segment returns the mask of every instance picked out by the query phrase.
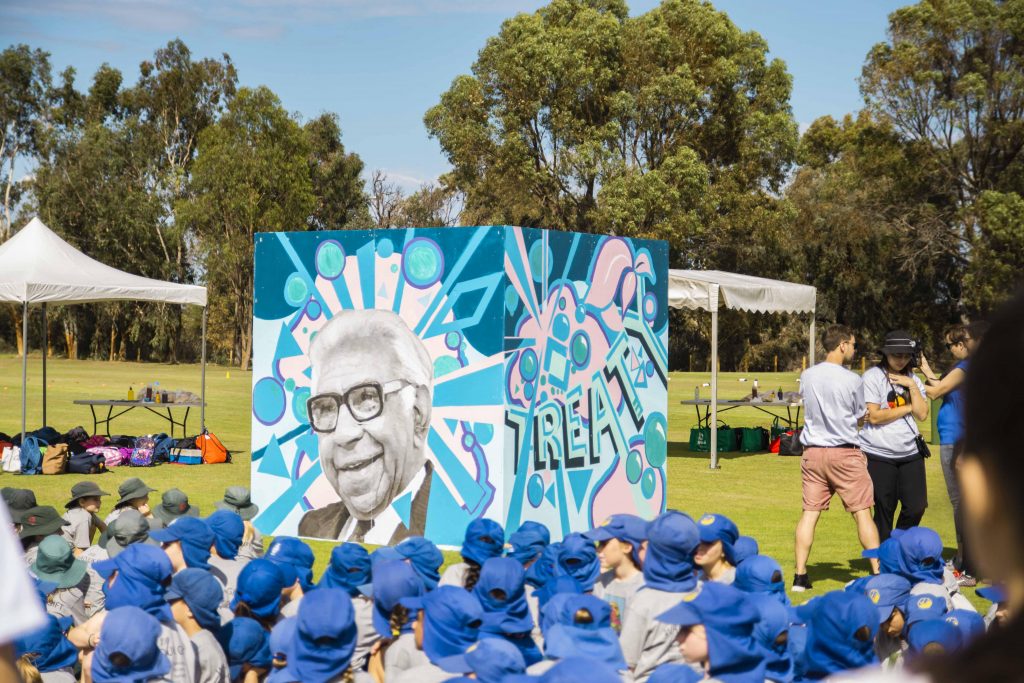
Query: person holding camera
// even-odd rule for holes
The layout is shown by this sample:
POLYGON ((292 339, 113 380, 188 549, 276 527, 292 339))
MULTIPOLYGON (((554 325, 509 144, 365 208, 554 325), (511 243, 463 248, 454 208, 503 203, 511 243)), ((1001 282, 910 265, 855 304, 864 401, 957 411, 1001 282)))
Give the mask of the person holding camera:
POLYGON ((965 551, 960 505, 961 498, 956 471, 956 461, 960 451, 963 432, 963 395, 969 358, 980 341, 987 326, 982 320, 966 325, 954 325, 947 329, 944 335, 944 344, 956 363, 939 378, 922 353, 920 367, 925 379, 927 397, 932 400, 943 399, 937 417, 937 428, 940 446, 940 460, 948 493, 953 510, 957 545, 957 553, 953 563, 959 585, 968 587, 976 585, 973 569, 965 551))
POLYGON ((868 461, 867 467, 874 487, 874 520, 882 543, 891 535, 898 502, 902 508, 895 528, 906 529, 919 525, 927 506, 927 490, 924 458, 928 457, 929 451, 915 422, 927 420, 929 411, 924 384, 913 374, 921 344, 903 329, 886 334, 879 364, 863 373, 864 397, 867 409, 866 421, 859 434, 860 446, 868 461))

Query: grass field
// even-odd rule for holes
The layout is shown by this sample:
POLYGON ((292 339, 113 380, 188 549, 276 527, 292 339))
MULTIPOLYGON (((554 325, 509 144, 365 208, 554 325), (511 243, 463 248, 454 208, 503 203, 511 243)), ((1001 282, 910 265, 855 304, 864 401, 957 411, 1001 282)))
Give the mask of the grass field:
MULTIPOLYGON (((793 533, 801 509, 799 458, 760 454, 722 454, 719 470, 709 470, 707 454, 690 453, 688 446, 689 429, 696 423, 693 407, 679 405, 679 401, 694 396, 694 387, 709 380, 705 373, 672 373, 669 390, 669 424, 668 505, 696 516, 706 512, 720 512, 732 518, 744 534, 758 538, 762 553, 776 557, 790 576, 792 569, 793 533)), ((207 514, 229 485, 249 483, 250 407, 251 373, 219 366, 207 367, 207 425, 234 454, 233 464, 195 467, 165 465, 148 471, 121 467, 97 479, 112 494, 124 478, 141 475, 148 484, 162 490, 178 486, 207 514)), ((88 407, 72 405, 73 399, 127 397, 128 388, 157 380, 162 387, 199 392, 200 366, 50 360, 48 367, 48 422, 62 432, 78 425, 93 429, 88 407)), ((836 498, 819 524, 809 569, 815 588, 807 597, 836 588, 867 571, 867 562, 861 558, 852 520, 836 498)), ((11 434, 20 431, 20 395, 21 359, 13 356, 0 357, 0 430, 11 434)), ((930 504, 923 523, 941 533, 950 555, 954 538, 951 512, 937 456, 927 462, 930 504)), ((25 477, 2 473, 0 485, 33 488, 40 503, 62 508, 71 486, 85 476, 25 477)), ((166 430, 164 420, 138 409, 114 422, 116 433, 140 434, 166 430)), ((28 429, 39 426, 41 415, 41 358, 37 355, 29 358, 28 429)), ((762 392, 797 389, 797 373, 757 373, 762 392)), ((723 415, 731 426, 766 425, 771 419, 752 408, 740 408, 723 415)), ((720 373, 720 393, 723 398, 738 398, 749 392, 750 383, 739 383, 740 373, 720 373)), ((318 576, 329 556, 331 543, 314 543, 318 576)), ((194 411, 189 420, 190 434, 199 431, 198 413, 194 411)), ((449 562, 455 559, 455 553, 445 553, 449 562)), ((703 397, 709 396, 707 387, 701 389, 703 397)), ((929 425, 921 425, 928 438, 929 425)))

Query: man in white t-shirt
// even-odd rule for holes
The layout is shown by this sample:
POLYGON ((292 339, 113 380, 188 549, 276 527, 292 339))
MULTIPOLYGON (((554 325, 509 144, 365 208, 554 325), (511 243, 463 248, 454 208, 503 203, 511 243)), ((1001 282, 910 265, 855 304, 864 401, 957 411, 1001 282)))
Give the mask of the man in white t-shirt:
MULTIPOLYGON (((831 325, 824 333, 823 344, 827 352, 825 361, 803 372, 800 381, 804 407, 805 421, 800 440, 804 447, 801 462, 803 510, 796 532, 794 592, 811 588, 806 566, 820 513, 828 508, 833 495, 838 492, 846 510, 852 514, 857 526, 859 539, 865 550, 879 546, 878 533, 871 516, 871 509, 874 503, 872 482, 867 469, 866 459, 858 446, 858 428, 863 422, 866 411, 862 378, 843 367, 855 357, 856 342, 853 332, 847 326, 831 325)), ((877 560, 872 560, 873 571, 877 571, 877 560)))

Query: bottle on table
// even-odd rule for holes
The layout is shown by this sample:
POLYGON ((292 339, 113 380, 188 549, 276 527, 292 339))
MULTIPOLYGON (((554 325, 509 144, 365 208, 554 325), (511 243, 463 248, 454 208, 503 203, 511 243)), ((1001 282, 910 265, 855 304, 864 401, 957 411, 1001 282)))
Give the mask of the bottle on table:
POLYGON ((153 389, 151 385, 147 385, 145 395, 145 400, 150 403, 153 399, 153 389))
POLYGON ((128 391, 127 400, 130 401, 135 401, 135 394, 132 386, 130 386, 128 391))
POLYGON ((754 398, 758 397, 758 380, 754 379, 753 383, 752 394, 752 398, 754 398))

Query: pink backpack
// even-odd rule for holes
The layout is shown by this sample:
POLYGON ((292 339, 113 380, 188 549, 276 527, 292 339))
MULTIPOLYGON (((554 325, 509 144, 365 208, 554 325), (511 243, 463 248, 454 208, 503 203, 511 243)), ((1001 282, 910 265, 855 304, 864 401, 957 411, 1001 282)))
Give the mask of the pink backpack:
POLYGON ((115 467, 124 464, 124 455, 121 450, 116 447, 108 446, 91 447, 85 452, 103 457, 107 468, 115 467))

